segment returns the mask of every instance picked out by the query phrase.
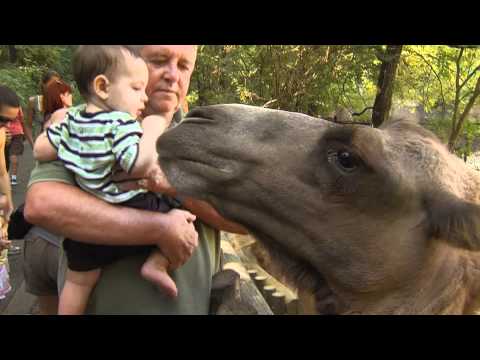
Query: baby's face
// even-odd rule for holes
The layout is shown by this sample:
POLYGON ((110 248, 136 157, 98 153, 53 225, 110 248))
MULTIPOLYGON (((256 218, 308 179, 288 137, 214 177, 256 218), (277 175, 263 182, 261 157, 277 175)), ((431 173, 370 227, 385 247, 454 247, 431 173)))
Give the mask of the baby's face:
POLYGON ((130 113, 133 117, 138 118, 144 109, 148 99, 145 91, 148 81, 148 69, 146 64, 143 59, 137 58, 126 52, 124 52, 125 60, 125 68, 122 74, 116 77, 115 79, 110 85, 108 92, 109 94, 107 102, 110 108, 119 111, 130 113))

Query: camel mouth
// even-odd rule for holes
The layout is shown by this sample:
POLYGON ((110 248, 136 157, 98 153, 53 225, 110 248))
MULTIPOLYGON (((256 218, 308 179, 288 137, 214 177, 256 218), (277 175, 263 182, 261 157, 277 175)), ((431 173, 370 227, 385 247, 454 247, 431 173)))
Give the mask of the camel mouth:
POLYGON ((262 234, 253 234, 260 242, 268 253, 273 265, 287 280, 288 285, 293 285, 295 288, 300 289, 312 294, 315 299, 315 312, 319 315, 336 315, 340 314, 339 309, 340 302, 328 283, 325 276, 308 260, 294 255, 289 251, 280 243, 262 234))
POLYGON ((185 163, 190 169, 192 167, 197 168, 201 168, 203 167, 212 170, 217 171, 226 175, 230 175, 234 174, 234 169, 230 166, 227 164, 221 164, 221 166, 218 166, 208 162, 200 159, 201 158, 184 157, 180 157, 176 159, 176 161, 185 163))

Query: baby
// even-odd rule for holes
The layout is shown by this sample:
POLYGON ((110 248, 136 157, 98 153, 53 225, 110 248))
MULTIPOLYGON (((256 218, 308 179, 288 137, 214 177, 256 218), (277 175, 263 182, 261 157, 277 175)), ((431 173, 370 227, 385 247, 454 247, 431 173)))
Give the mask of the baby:
MULTIPOLYGON (((38 161, 50 161, 59 158, 75 175, 78 185, 86 191, 108 202, 147 210, 168 212, 174 205, 165 198, 144 190, 122 191, 113 180, 114 173, 122 170, 135 177, 144 178, 157 160, 156 141, 166 127, 166 120, 159 116, 149 116, 138 122, 148 99, 145 92, 149 76, 147 66, 134 47, 119 45, 89 46, 83 45, 78 48, 73 60, 74 77, 87 105, 70 109, 64 121, 52 125, 35 141, 34 156, 38 161)), ((67 256, 68 266, 65 284, 60 296, 59 314, 84 314, 91 291, 99 279, 101 268, 123 257, 148 251, 150 255, 142 267, 142 276, 155 283, 170 297, 177 296, 177 287, 167 272, 169 262, 155 246, 114 246, 92 245, 65 238, 63 245, 67 256)))

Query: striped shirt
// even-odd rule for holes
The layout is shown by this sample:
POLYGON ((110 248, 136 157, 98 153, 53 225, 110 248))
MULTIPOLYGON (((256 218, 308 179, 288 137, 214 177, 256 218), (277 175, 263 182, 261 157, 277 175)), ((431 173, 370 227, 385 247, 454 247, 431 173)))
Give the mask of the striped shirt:
POLYGON ((59 159, 64 163, 65 167, 73 172, 79 186, 86 191, 110 203, 120 203, 126 201, 147 190, 122 191, 113 180, 114 173, 122 170, 128 173, 132 170, 138 156, 139 148, 139 142, 143 132, 139 122, 127 113, 115 111, 90 114, 83 111, 84 105, 70 109, 64 122, 50 126, 47 131, 47 136, 51 144, 56 148, 59 159))

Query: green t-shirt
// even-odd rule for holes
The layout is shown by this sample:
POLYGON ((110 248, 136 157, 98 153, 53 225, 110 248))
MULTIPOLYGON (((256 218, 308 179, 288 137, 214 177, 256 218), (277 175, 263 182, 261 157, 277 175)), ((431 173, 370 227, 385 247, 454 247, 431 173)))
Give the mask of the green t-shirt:
MULTIPOLYGON (((175 299, 170 299, 164 296, 156 286, 141 277, 140 269, 147 256, 134 256, 123 259, 102 269, 102 275, 96 287, 92 293, 87 310, 87 314, 208 314, 212 274, 219 270, 220 249, 220 237, 219 232, 197 220, 195 225, 199 235, 199 245, 187 263, 182 267, 171 273, 171 275, 177 286, 180 295, 175 299)), ((29 186, 39 182, 54 181, 75 185, 73 174, 66 169, 60 161, 47 163, 37 163, 31 174, 29 186)), ((64 277, 66 269, 66 259, 62 251, 60 256, 59 273, 59 288, 63 287, 64 277)))

